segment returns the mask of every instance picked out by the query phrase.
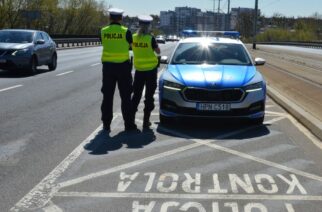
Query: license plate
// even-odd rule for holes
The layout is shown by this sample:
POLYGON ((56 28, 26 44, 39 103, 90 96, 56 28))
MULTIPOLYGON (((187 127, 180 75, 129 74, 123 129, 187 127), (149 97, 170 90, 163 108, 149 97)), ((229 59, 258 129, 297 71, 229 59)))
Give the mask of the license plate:
POLYGON ((0 59, 0 63, 6 63, 6 60, 4 59, 0 59))
POLYGON ((230 111, 231 108, 230 104, 226 104, 210 103, 197 103, 197 110, 204 111, 230 111))

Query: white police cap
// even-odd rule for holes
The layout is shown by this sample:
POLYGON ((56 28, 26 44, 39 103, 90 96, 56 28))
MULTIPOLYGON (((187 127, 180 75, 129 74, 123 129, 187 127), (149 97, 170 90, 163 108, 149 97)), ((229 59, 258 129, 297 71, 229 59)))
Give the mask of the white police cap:
POLYGON ((122 15, 124 12, 124 10, 117 8, 112 8, 108 9, 109 14, 112 15, 122 15))
POLYGON ((142 15, 138 16, 138 18, 140 23, 144 23, 148 24, 153 21, 153 18, 151 16, 147 15, 142 15))

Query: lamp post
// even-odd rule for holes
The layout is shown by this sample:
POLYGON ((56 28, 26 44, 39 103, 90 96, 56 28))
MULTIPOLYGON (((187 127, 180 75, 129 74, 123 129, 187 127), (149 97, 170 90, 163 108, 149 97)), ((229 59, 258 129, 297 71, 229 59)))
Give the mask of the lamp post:
POLYGON ((258 0, 255 0, 255 5, 254 20, 254 24, 253 39, 253 49, 256 49, 256 38, 257 30, 258 14, 258 0))

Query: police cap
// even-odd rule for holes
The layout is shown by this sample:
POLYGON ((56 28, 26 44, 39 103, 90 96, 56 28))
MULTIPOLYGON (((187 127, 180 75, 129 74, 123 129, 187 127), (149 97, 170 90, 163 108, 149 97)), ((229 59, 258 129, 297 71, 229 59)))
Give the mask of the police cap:
POLYGON ((117 8, 112 8, 108 9, 108 11, 111 16, 122 16, 124 12, 124 10, 117 8))
POLYGON ((139 17, 138 15, 139 23, 142 24, 148 24, 152 22, 153 20, 153 18, 151 16, 147 15, 140 15, 139 17))

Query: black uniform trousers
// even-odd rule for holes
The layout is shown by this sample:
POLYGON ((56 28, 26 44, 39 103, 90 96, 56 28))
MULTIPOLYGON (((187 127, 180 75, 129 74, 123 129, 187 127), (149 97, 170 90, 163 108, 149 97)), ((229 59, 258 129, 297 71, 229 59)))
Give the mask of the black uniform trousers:
POLYGON ((122 63, 117 63, 103 62, 103 77, 102 88, 101 90, 103 94, 103 99, 101 107, 102 117, 101 116, 102 121, 105 126, 110 127, 111 122, 113 118, 113 99, 115 91, 116 84, 118 84, 118 87, 121 99, 121 109, 124 121, 125 128, 129 128, 133 127, 134 123, 134 119, 132 117, 131 95, 132 91, 132 79, 131 70, 132 68, 129 61, 122 63))
POLYGON ((138 108, 139 103, 141 99, 143 90, 145 85, 145 98, 144 105, 145 103, 144 113, 145 117, 149 117, 151 112, 154 108, 155 107, 154 102, 154 97, 155 91, 157 87, 157 68, 154 69, 149 71, 138 71, 136 70, 134 79, 133 88, 132 104, 133 108, 134 115, 138 108))

